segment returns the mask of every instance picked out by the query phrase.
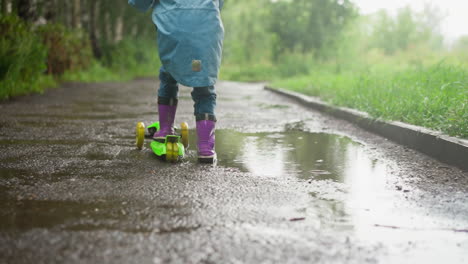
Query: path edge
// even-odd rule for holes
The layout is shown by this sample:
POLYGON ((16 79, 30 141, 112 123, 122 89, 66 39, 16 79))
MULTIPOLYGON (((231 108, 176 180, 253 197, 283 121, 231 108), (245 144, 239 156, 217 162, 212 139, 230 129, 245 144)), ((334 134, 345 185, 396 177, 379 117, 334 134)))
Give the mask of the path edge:
POLYGON ((468 171, 468 140, 452 137, 439 132, 422 127, 395 121, 388 122, 371 118, 368 113, 363 112, 353 109, 333 106, 320 100, 320 99, 284 89, 264 86, 264 89, 289 98, 294 100, 305 106, 353 123, 366 130, 423 153, 447 164, 455 166, 465 171, 468 171))

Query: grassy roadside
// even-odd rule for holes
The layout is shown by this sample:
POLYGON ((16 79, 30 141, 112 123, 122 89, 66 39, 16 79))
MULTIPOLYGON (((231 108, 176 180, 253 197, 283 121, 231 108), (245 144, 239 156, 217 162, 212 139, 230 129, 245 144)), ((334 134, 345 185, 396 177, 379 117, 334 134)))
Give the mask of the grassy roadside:
POLYGON ((136 41, 124 40, 123 42, 118 44, 113 50, 109 51, 108 58, 105 58, 101 61, 93 60, 89 68, 79 71, 71 71, 65 72, 63 76, 61 76, 60 81, 94 82, 117 81, 127 81, 139 77, 157 76, 159 74, 160 62, 155 44, 148 40, 136 41))
POLYGON ((429 66, 424 66, 391 72, 387 71, 365 72, 352 72, 336 74, 329 71, 314 71, 309 74, 275 81, 271 85, 275 87, 279 87, 318 97, 334 105, 348 107, 367 112, 375 118, 387 120, 400 121, 441 131, 452 136, 468 138, 468 67, 459 65, 449 65, 440 63, 429 66))
POLYGON ((124 39, 116 43, 109 43, 102 46, 99 59, 95 58, 89 37, 85 31, 67 28, 61 24, 47 24, 37 26, 24 21, 15 15, 0 15, 0 32, 2 36, 0 40, 0 100, 7 100, 14 97, 34 93, 42 93, 45 89, 56 87, 60 82, 69 81, 89 82, 108 81, 124 81, 143 76, 156 76, 160 65, 155 40, 150 38, 124 39))

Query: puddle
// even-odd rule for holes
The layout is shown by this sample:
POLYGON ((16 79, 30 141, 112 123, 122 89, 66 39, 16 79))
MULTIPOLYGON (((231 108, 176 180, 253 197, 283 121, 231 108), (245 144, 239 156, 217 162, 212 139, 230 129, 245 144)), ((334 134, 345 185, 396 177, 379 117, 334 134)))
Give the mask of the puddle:
POLYGON ((216 150, 218 154, 218 166, 234 167, 244 172, 250 172, 256 177, 281 178, 291 178, 305 183, 309 192, 311 199, 310 203, 297 210, 298 216, 317 221, 323 226, 332 228, 357 229, 361 228, 367 232, 376 218, 368 219, 369 211, 379 212, 376 217, 385 220, 397 218, 401 215, 393 214, 392 218, 386 216, 391 207, 381 206, 395 201, 387 198, 395 193, 386 187, 387 171, 387 166, 385 162, 376 160, 371 154, 366 151, 365 146, 346 137, 338 135, 322 133, 312 133, 292 129, 284 132, 270 133, 242 133, 229 130, 216 130, 216 150))
MULTIPOLYGON (((344 183, 357 180, 356 175, 372 174, 376 177, 385 176, 385 166, 377 161, 364 151, 364 146, 346 137, 323 133, 312 133, 296 130, 278 133, 242 133, 229 130, 216 130, 216 148, 218 155, 218 165, 237 168, 244 172, 250 172, 258 176, 271 177, 295 177, 305 180, 330 180, 344 183)), ((196 142, 194 137, 191 142, 196 142)))
MULTIPOLYGON (((295 129, 289 129, 284 132, 272 133, 241 133, 229 130, 217 130, 216 135, 216 148, 218 155, 218 165, 237 168, 245 172, 249 172, 256 176, 275 178, 292 178, 306 183, 312 201, 297 212, 299 216, 319 221, 321 226, 326 226, 333 228, 355 229, 364 226, 369 227, 374 224, 367 221, 355 220, 362 218, 367 219, 369 210, 374 210, 386 202, 389 191, 386 187, 387 167, 385 163, 377 160, 367 152, 363 145, 343 136, 324 133, 311 133, 295 129)), ((380 210, 379 216, 385 217, 387 211, 380 210)))
POLYGON ((107 230, 116 230, 135 233, 156 231, 160 233, 172 233, 189 232, 198 229, 199 226, 182 225, 176 221, 176 223, 153 223, 153 214, 157 214, 161 218, 177 218, 177 212, 191 209, 188 207, 176 204, 153 204, 149 207, 144 208, 140 206, 136 206, 138 202, 130 203, 116 200, 110 201, 102 200, 94 202, 43 200, 42 201, 32 200, 22 200, 12 201, 0 200, 0 205, 3 209, 0 213, 0 231, 11 230, 24 231, 36 228, 56 228, 65 230, 80 231, 107 230))
MULTIPOLYGON (((454 223, 450 219, 429 217, 429 212, 422 208, 400 205, 407 204, 406 193, 415 190, 405 190, 399 191, 386 183, 391 178, 387 161, 376 159, 363 145, 343 136, 323 133, 309 133, 290 127, 285 132, 271 133, 243 133, 227 130, 217 130, 216 135, 216 148, 220 166, 235 167, 256 177, 285 178, 292 178, 304 183, 310 195, 310 201, 293 209, 286 210, 285 217, 291 217, 326 230, 341 230, 352 233, 359 240, 397 245, 403 248, 412 248, 414 243, 425 245, 430 237, 437 237, 439 248, 446 248, 446 241, 462 241, 465 236, 453 232, 454 223)), ((457 246, 450 248, 456 255, 460 253, 460 248, 457 246)))
MULTIPOLYGON (((309 221, 318 221, 320 226, 367 232, 375 223, 371 221, 398 220, 399 214, 394 214, 390 217, 386 216, 392 206, 384 206, 395 201, 389 198, 389 194, 394 195, 394 191, 387 188, 386 180, 388 173, 386 163, 375 159, 371 154, 367 152, 365 146, 346 137, 334 134, 305 132, 297 129, 289 129, 284 132, 270 133, 242 133, 230 130, 216 130, 216 150, 218 154, 218 166, 233 167, 245 172, 250 172, 256 177, 279 178, 291 178, 305 183, 309 192, 311 199, 309 204, 297 209, 298 217, 304 217, 309 221), (369 218, 374 212, 376 217, 369 218)), ((195 142, 196 138, 192 138, 190 142, 195 142)))

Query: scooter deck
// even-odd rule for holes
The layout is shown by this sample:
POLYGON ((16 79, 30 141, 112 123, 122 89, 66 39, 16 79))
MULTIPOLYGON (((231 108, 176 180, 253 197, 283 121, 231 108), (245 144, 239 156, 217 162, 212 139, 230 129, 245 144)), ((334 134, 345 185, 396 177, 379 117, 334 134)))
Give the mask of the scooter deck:
POLYGON ((138 122, 136 129, 136 144, 138 149, 143 149, 143 143, 145 138, 150 138, 154 140, 151 140, 150 146, 155 155, 167 161, 175 162, 183 158, 185 154, 185 150, 188 146, 188 126, 185 122, 181 124, 181 135, 169 135, 162 139, 154 139, 153 138, 154 134, 160 129, 159 121, 154 123, 147 128, 148 134, 145 133, 145 126, 143 122, 138 122))
POLYGON ((168 161, 174 162, 182 158, 185 154, 185 149, 184 145, 180 141, 180 136, 176 136, 168 135, 163 142, 157 140, 153 140, 150 145, 151 148, 156 155, 168 161))

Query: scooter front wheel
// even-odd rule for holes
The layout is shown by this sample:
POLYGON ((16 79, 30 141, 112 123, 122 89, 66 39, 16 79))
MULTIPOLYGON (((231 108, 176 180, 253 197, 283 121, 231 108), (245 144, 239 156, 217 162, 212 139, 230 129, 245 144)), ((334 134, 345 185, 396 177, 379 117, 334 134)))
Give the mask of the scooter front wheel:
POLYGON ((145 135, 145 126, 143 122, 138 122, 136 128, 136 145, 139 150, 141 150, 143 146, 145 135))
POLYGON ((186 122, 182 122, 180 126, 181 126, 181 139, 182 143, 186 149, 189 145, 189 131, 188 124, 186 122))
POLYGON ((179 154, 179 148, 177 144, 178 143, 171 142, 167 142, 166 145, 166 160, 170 162, 177 162, 179 154))

